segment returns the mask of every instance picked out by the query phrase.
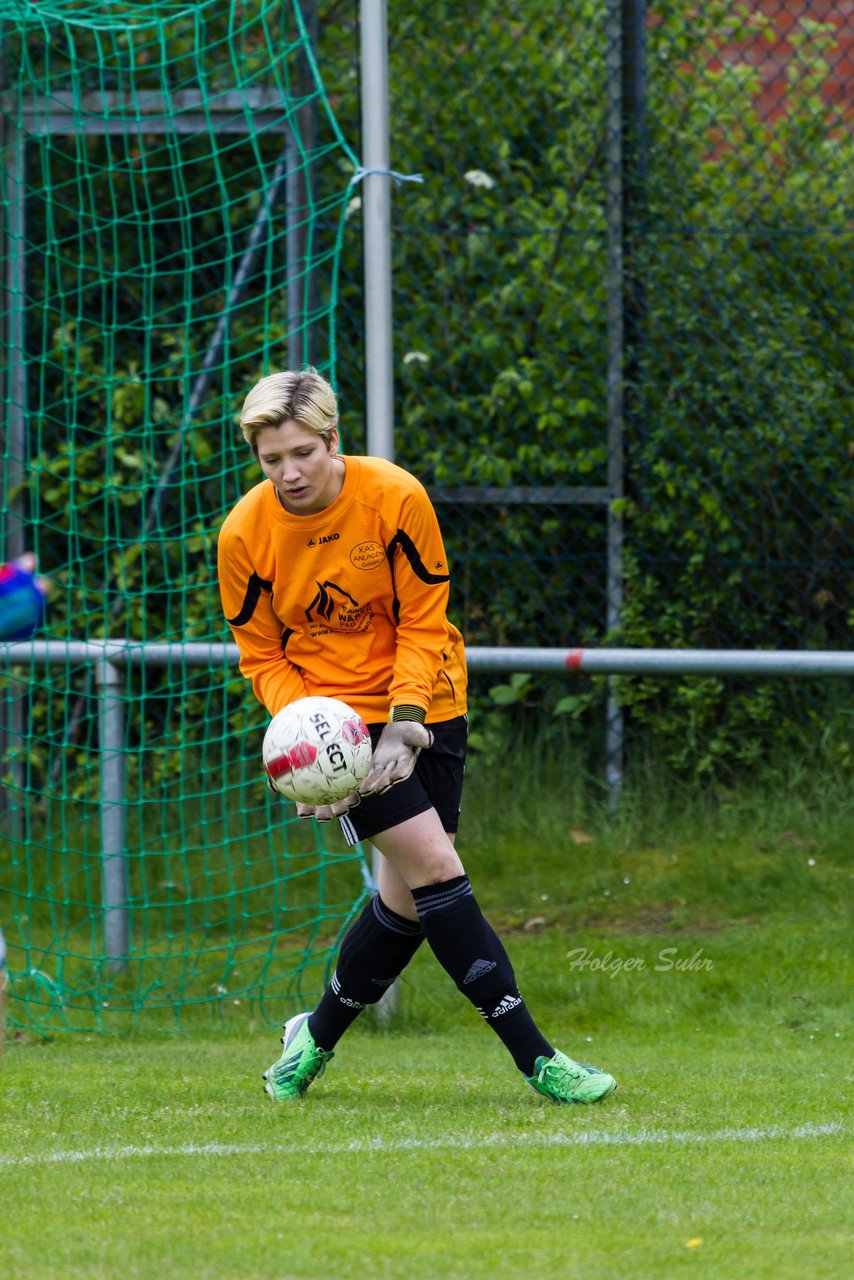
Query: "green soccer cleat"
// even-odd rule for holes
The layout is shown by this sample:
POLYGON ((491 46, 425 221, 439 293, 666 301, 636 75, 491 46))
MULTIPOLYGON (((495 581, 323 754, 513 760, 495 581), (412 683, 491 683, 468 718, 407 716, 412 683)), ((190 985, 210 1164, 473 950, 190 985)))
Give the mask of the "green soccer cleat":
POLYGON ((309 1013, 305 1012, 293 1017, 284 1024, 285 1034, 282 1039, 283 1051, 280 1059, 263 1074, 265 1092, 276 1102, 300 1098, 307 1090, 313 1081, 323 1075, 327 1064, 335 1054, 331 1051, 323 1050, 316 1045, 308 1025, 309 1013))
POLYGON ((556 1051, 552 1058, 538 1057, 535 1063, 535 1075, 524 1077, 529 1085, 537 1092, 557 1103, 574 1103, 589 1104, 602 1100, 616 1089, 616 1081, 611 1075, 596 1068, 575 1062, 560 1051, 556 1051))

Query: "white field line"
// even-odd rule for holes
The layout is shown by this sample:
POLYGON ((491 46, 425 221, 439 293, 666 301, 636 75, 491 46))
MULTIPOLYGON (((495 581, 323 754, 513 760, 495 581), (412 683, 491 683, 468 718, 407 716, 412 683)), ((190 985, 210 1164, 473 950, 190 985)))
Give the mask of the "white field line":
MULTIPOLYGON (((847 1131, 841 1122, 785 1127, 726 1128, 708 1133, 698 1133, 644 1129, 626 1132, 590 1130, 573 1135, 560 1132, 500 1134, 471 1137, 450 1135, 442 1138, 367 1139, 341 1143, 327 1142, 299 1143, 301 1156, 313 1156, 454 1150, 474 1151, 506 1147, 551 1148, 559 1147, 675 1145, 689 1146, 731 1142, 748 1143, 778 1140, 801 1140, 843 1135, 847 1131)), ((148 1157, 208 1157, 271 1156, 291 1149, 291 1144, 186 1143, 173 1146, 153 1144, 104 1146, 75 1150, 63 1150, 22 1156, 0 1155, 0 1167, 19 1167, 104 1161, 108 1162, 148 1157)))

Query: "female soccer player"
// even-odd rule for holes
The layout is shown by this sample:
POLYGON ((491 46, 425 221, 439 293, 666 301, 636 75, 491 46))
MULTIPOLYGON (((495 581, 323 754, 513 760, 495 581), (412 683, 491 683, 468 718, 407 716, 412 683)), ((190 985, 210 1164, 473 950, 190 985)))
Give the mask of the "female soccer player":
POLYGON ((264 1075, 266 1092, 275 1100, 298 1099, 324 1071, 341 1036, 367 1004, 375 1003, 401 973, 425 938, 439 962, 505 1045, 528 1084, 558 1103, 595 1103, 616 1088, 612 1075, 574 1061, 552 1046, 538 1029, 520 994, 508 954, 480 910, 455 847, 466 749, 466 669, 462 636, 446 617, 450 577, 437 518, 424 489, 410 474, 385 460, 339 454, 338 411, 333 389, 315 370, 268 375, 249 392, 242 409, 240 428, 265 477, 238 502, 222 525, 218 547, 219 577, 224 611, 241 653, 240 669, 271 716, 307 694, 337 697, 352 706, 369 724, 374 748, 370 772, 357 792, 330 806, 296 806, 300 816, 339 820, 349 844, 370 840, 381 853, 377 892, 345 936, 330 985, 313 1012, 298 1013, 285 1024, 282 1055, 264 1075))

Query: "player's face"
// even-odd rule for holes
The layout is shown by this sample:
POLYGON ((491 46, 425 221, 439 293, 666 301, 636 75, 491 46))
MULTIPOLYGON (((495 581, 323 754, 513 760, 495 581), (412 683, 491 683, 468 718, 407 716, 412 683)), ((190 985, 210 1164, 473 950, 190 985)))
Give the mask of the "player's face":
POLYGON ((339 494, 344 478, 344 462, 335 456, 339 442, 338 432, 334 430, 328 443, 314 432, 291 420, 277 427, 264 427, 256 436, 258 458, 264 474, 272 481, 286 510, 294 514, 312 514, 324 510, 339 494))

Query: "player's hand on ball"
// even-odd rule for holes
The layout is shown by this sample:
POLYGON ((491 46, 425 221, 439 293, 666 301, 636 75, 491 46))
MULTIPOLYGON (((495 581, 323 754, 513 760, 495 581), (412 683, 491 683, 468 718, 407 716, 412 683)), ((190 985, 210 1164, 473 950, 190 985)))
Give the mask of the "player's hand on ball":
POLYGON ((394 721, 384 727, 372 757, 370 770, 358 789, 361 795, 381 794, 410 776, 414 769, 419 751, 430 748, 434 742, 432 732, 424 725, 416 721, 394 721))
POLYGON ((353 792, 342 799, 327 805, 312 806, 296 802, 297 818, 313 818, 319 822, 329 821, 344 815, 347 811, 360 803, 361 797, 358 792, 353 792))
MULTIPOLYGON (((303 819, 309 819, 313 818, 320 822, 333 820, 360 803, 361 797, 358 792, 354 791, 345 797, 333 803, 317 806, 296 802, 297 817, 303 819)), ((282 795, 271 779, 267 777, 267 786, 277 797, 282 795)))

